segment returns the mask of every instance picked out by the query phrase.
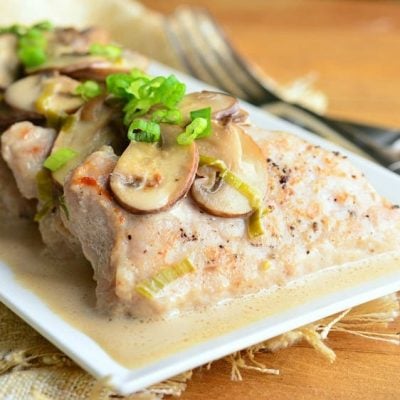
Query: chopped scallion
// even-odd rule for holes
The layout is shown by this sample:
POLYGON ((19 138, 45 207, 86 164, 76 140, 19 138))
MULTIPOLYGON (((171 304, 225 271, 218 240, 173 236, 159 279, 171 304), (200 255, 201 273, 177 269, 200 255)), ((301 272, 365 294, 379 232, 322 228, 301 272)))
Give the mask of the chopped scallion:
POLYGON ((207 122, 207 127, 197 138, 209 137, 212 131, 211 128, 211 107, 207 107, 207 108, 200 109, 190 112, 190 115, 193 122, 196 118, 204 118, 207 122))
POLYGON ((95 81, 91 80, 87 80, 76 87, 75 92, 75 93, 79 95, 86 101, 90 99, 98 96, 102 94, 102 90, 99 84, 95 81))
POLYGON ((106 80, 106 85, 108 93, 120 98, 128 98, 128 99, 132 96, 128 91, 128 89, 135 78, 131 74, 117 73, 107 75, 106 80))
POLYGON ((151 117, 152 121, 159 123, 178 124, 182 123, 182 113, 177 109, 170 109, 172 110, 164 109, 161 109, 154 111, 151 117))
POLYGON ((121 57, 122 51, 121 47, 114 45, 105 45, 97 43, 95 43, 90 46, 89 51, 90 54, 104 57, 114 61, 121 57))
POLYGON ((77 155, 77 151, 67 148, 60 148, 53 153, 48 157, 47 158, 44 163, 43 166, 53 172, 57 171, 58 170, 65 165, 68 161, 72 159, 77 155))
MULTIPOLYGON (((136 140, 154 142, 159 140, 159 123, 180 124, 182 120, 181 112, 176 108, 177 104, 182 100, 186 90, 186 86, 173 75, 166 77, 159 76, 153 78, 136 69, 126 74, 121 73, 111 74, 106 78, 106 83, 107 91, 114 96, 123 100, 125 103, 123 110, 124 114, 123 121, 125 125, 129 126, 128 134, 129 140, 136 140), (159 109, 153 112, 151 119, 153 125, 149 124, 147 129, 138 128, 138 126, 144 126, 143 122, 135 122, 138 118, 150 112, 152 108, 158 106, 159 109), (134 132, 138 130, 141 132, 134 132)), ((194 118, 197 120, 194 124, 189 126, 186 133, 187 137, 207 134, 207 120, 202 121, 198 118, 194 118)))
POLYGON ((16 24, 6 27, 0 28, 0 34, 9 33, 16 35, 18 38, 17 54, 19 59, 26 68, 31 68, 36 67, 44 63, 47 58, 46 50, 47 46, 47 39, 44 33, 54 28, 49 21, 44 21, 29 27, 22 25, 16 24))
POLYGON ((128 139, 132 141, 142 142, 146 142, 151 143, 160 141, 161 136, 160 131, 160 125, 154 122, 141 119, 135 119, 130 125, 128 131, 128 139))
POLYGON ((192 143, 196 139, 202 136, 207 129, 208 125, 207 120, 204 118, 198 117, 193 120, 190 124, 186 126, 185 131, 177 136, 177 143, 181 145, 187 145, 192 143))
POLYGON ((148 99, 132 99, 124 106, 123 110, 125 113, 123 120, 124 124, 126 125, 130 125, 130 123, 135 120, 134 119, 147 113, 152 105, 150 100, 148 99))

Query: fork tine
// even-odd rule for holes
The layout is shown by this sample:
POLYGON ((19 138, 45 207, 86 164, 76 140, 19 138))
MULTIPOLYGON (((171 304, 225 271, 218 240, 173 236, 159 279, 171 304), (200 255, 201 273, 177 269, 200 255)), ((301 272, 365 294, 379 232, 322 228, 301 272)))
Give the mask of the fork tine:
MULTIPOLYGON (((205 35, 200 29, 199 23, 197 20, 197 13, 192 12, 190 9, 183 9, 178 16, 180 22, 185 29, 185 34, 184 38, 188 41, 190 47, 192 47, 199 62, 201 62, 208 72, 218 84, 218 86, 231 93, 233 93, 242 98, 246 97, 246 92, 236 84, 236 80, 232 79, 232 75, 228 75, 226 72, 227 66, 230 70, 230 66, 226 63, 220 63, 216 53, 211 45, 210 45, 210 35, 205 35)), ((215 37, 211 37, 212 41, 215 37)))
POLYGON ((279 100, 272 92, 266 89, 264 85, 260 82, 261 78, 257 78, 252 69, 241 57, 235 50, 219 26, 215 21, 210 13, 205 8, 190 7, 186 6, 177 10, 176 15, 180 17, 182 21, 186 20, 187 29, 192 35, 192 41, 202 41, 201 46, 197 50, 197 55, 208 61, 211 66, 211 70, 214 77, 218 76, 218 80, 225 83, 224 88, 239 97, 246 99, 255 104, 262 104, 279 100), (229 88, 226 83, 228 81, 229 88))
POLYGON ((227 63, 220 63, 210 45, 209 35, 204 35, 203 31, 199 31, 199 23, 196 19, 196 12, 192 12, 192 9, 187 7, 180 7, 175 13, 170 16, 166 27, 171 40, 178 52, 180 52, 181 58, 186 68, 196 77, 223 89, 240 97, 251 100, 246 91, 237 86, 236 79, 232 79, 232 75, 227 75, 226 69, 231 70, 227 63))
POLYGON ((204 66, 195 55, 193 56, 194 50, 190 43, 187 43, 184 39, 186 35, 186 30, 180 21, 177 19, 175 14, 172 14, 168 19, 165 25, 167 35, 181 60, 185 69, 193 76, 203 80, 217 87, 218 83, 204 66))
POLYGON ((227 63, 234 74, 238 84, 242 89, 248 93, 248 96, 252 98, 254 103, 264 103, 277 100, 276 96, 265 88, 261 81, 260 77, 256 77, 252 68, 239 54, 232 45, 229 39, 211 14, 205 8, 195 13, 198 21, 198 25, 203 32, 203 35, 211 34, 213 38, 210 45, 214 52, 215 56, 222 65, 227 63))
POLYGON ((246 93, 237 88, 234 81, 221 70, 221 65, 216 62, 210 51, 207 51, 208 44, 202 33, 197 30, 197 22, 193 13, 179 12, 172 16, 169 22, 169 34, 174 37, 174 41, 179 42, 184 58, 184 62, 193 75, 225 90, 232 93, 237 93, 240 97, 244 97, 246 93))
POLYGON ((350 121, 342 121, 322 116, 299 105, 286 102, 275 95, 274 90, 270 90, 266 79, 242 59, 226 37, 224 33, 207 10, 187 6, 178 8, 167 20, 166 28, 171 40, 189 73, 226 91, 257 105, 265 105, 269 103, 269 111, 280 117, 300 126, 305 127, 319 135, 329 139, 367 157, 369 152, 378 161, 395 171, 400 172, 399 150, 400 144, 399 135, 397 131, 389 135, 389 129, 356 124, 350 121), (382 141, 382 131, 385 135, 382 141))

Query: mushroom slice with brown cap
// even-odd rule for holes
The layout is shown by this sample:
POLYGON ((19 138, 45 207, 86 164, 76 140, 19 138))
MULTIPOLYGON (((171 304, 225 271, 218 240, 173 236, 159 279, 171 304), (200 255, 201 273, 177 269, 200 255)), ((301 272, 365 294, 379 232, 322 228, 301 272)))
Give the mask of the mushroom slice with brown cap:
POLYGON ((194 179, 198 163, 198 151, 195 143, 184 146, 176 144, 176 137, 181 131, 180 127, 162 125, 162 144, 154 143, 132 142, 121 156, 110 178, 110 187, 117 201, 126 209, 134 213, 141 214, 152 213, 166 210, 187 194, 194 179))
POLYGON ((73 115, 69 117, 64 124, 54 144, 51 154, 55 154, 58 150, 67 148, 74 151, 76 155, 51 175, 58 184, 63 185, 65 178, 71 170, 77 166, 89 155, 103 146, 113 143, 116 139, 114 132, 108 125, 113 115, 113 110, 106 106, 102 97, 98 97, 88 102, 73 115))
POLYGON ((48 37, 48 50, 51 54, 76 53, 87 53, 91 44, 97 43, 98 44, 106 44, 110 42, 110 38, 108 32, 102 28, 96 27, 92 27, 82 30, 77 30, 76 28, 69 27, 65 28, 57 28, 54 30, 46 33, 48 37))
POLYGON ((33 74, 57 71, 62 74, 70 75, 76 71, 93 67, 105 67, 110 65, 110 61, 103 57, 84 53, 62 53, 64 54, 49 55, 46 62, 36 67, 27 69, 27 74, 33 74))
POLYGON ((226 131, 226 140, 219 145, 211 154, 204 153, 211 149, 208 139, 203 139, 198 141, 200 157, 200 166, 197 173, 197 177, 192 185, 191 194, 196 203, 210 214, 222 217, 236 217, 248 215, 258 207, 261 207, 267 192, 267 166, 261 150, 258 146, 238 125, 231 123, 223 127, 226 131), (240 151, 237 146, 236 140, 240 141, 240 151))
POLYGON ((244 121, 247 117, 247 113, 240 109, 239 101, 234 97, 224 93, 207 91, 200 92, 194 92, 189 94, 184 97, 179 105, 179 108, 182 113, 183 121, 186 123, 191 122, 190 111, 211 107, 211 118, 220 121, 225 121, 231 119, 235 119, 240 116, 240 121, 244 121))
POLYGON ((35 74, 39 72, 58 71, 59 73, 80 79, 90 79, 102 81, 111 73, 121 72, 126 73, 130 71, 134 68, 143 69, 147 68, 148 62, 145 57, 129 50, 123 50, 121 57, 114 61, 101 56, 84 53, 67 53, 50 55, 46 62, 37 67, 26 70, 28 74, 35 74))
POLYGON ((148 60, 144 56, 132 51, 124 49, 120 58, 116 61, 107 60, 107 62, 97 62, 84 68, 77 69, 73 71, 68 72, 69 76, 79 79, 90 79, 100 81, 104 81, 109 74, 116 73, 127 73, 135 68, 142 70, 148 69, 148 60))
POLYGON ((82 97, 75 95, 75 89, 81 83, 66 76, 58 75, 57 76, 51 75, 40 74, 26 77, 15 82, 9 86, 5 92, 4 99, 9 105, 19 110, 46 115, 50 114, 57 115, 62 115, 73 112, 79 108, 83 103, 82 97))

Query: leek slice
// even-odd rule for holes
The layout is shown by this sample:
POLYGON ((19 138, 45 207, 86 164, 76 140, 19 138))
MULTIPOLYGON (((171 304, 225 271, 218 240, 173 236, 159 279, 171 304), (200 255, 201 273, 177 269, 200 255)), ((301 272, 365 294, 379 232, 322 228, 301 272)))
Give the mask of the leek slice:
POLYGON ((47 119, 50 126, 57 127, 64 116, 60 115, 58 111, 52 108, 52 99, 56 90, 56 83, 46 83, 41 93, 35 102, 35 106, 39 113, 43 114, 47 119))
POLYGON ((157 274, 152 277, 141 282, 135 288, 137 293, 144 297, 149 299, 153 299, 158 293, 168 285, 183 276, 196 270, 194 266, 190 260, 187 258, 176 264, 166 267, 162 268, 157 274))
POLYGON ((248 233, 251 239, 260 236, 262 236, 265 232, 264 226, 263 226, 262 222, 262 218, 266 215, 270 213, 272 211, 268 208, 257 208, 252 214, 249 219, 248 228, 248 233))
POLYGON ((224 161, 210 156, 200 155, 199 166, 207 166, 212 167, 218 170, 222 179, 228 184, 234 188, 247 198, 251 207, 254 210, 249 219, 248 228, 248 233, 251 239, 263 235, 265 232, 262 222, 262 218, 270 212, 269 208, 262 208, 262 201, 257 192, 257 191, 228 169, 224 161))
POLYGON ((229 170, 224 161, 215 158, 210 156, 200 155, 199 166, 209 166, 214 168, 218 170, 221 174, 221 178, 228 184, 233 187, 237 190, 244 196, 248 199, 250 205, 253 209, 257 209, 261 207, 262 202, 256 191, 249 185, 231 171, 229 170))

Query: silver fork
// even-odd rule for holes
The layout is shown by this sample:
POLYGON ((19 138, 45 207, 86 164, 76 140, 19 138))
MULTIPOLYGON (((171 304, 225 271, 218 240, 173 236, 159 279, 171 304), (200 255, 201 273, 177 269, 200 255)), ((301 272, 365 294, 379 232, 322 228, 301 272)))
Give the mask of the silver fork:
POLYGON ((294 103, 288 103, 281 98, 270 88, 266 82, 236 51, 218 24, 206 9, 188 6, 181 6, 166 19, 165 28, 170 41, 187 73, 195 77, 251 103, 260 106, 272 113, 297 125, 305 128, 321 136, 368 158, 373 159, 391 170, 400 174, 400 130, 368 125, 325 117, 294 103))

